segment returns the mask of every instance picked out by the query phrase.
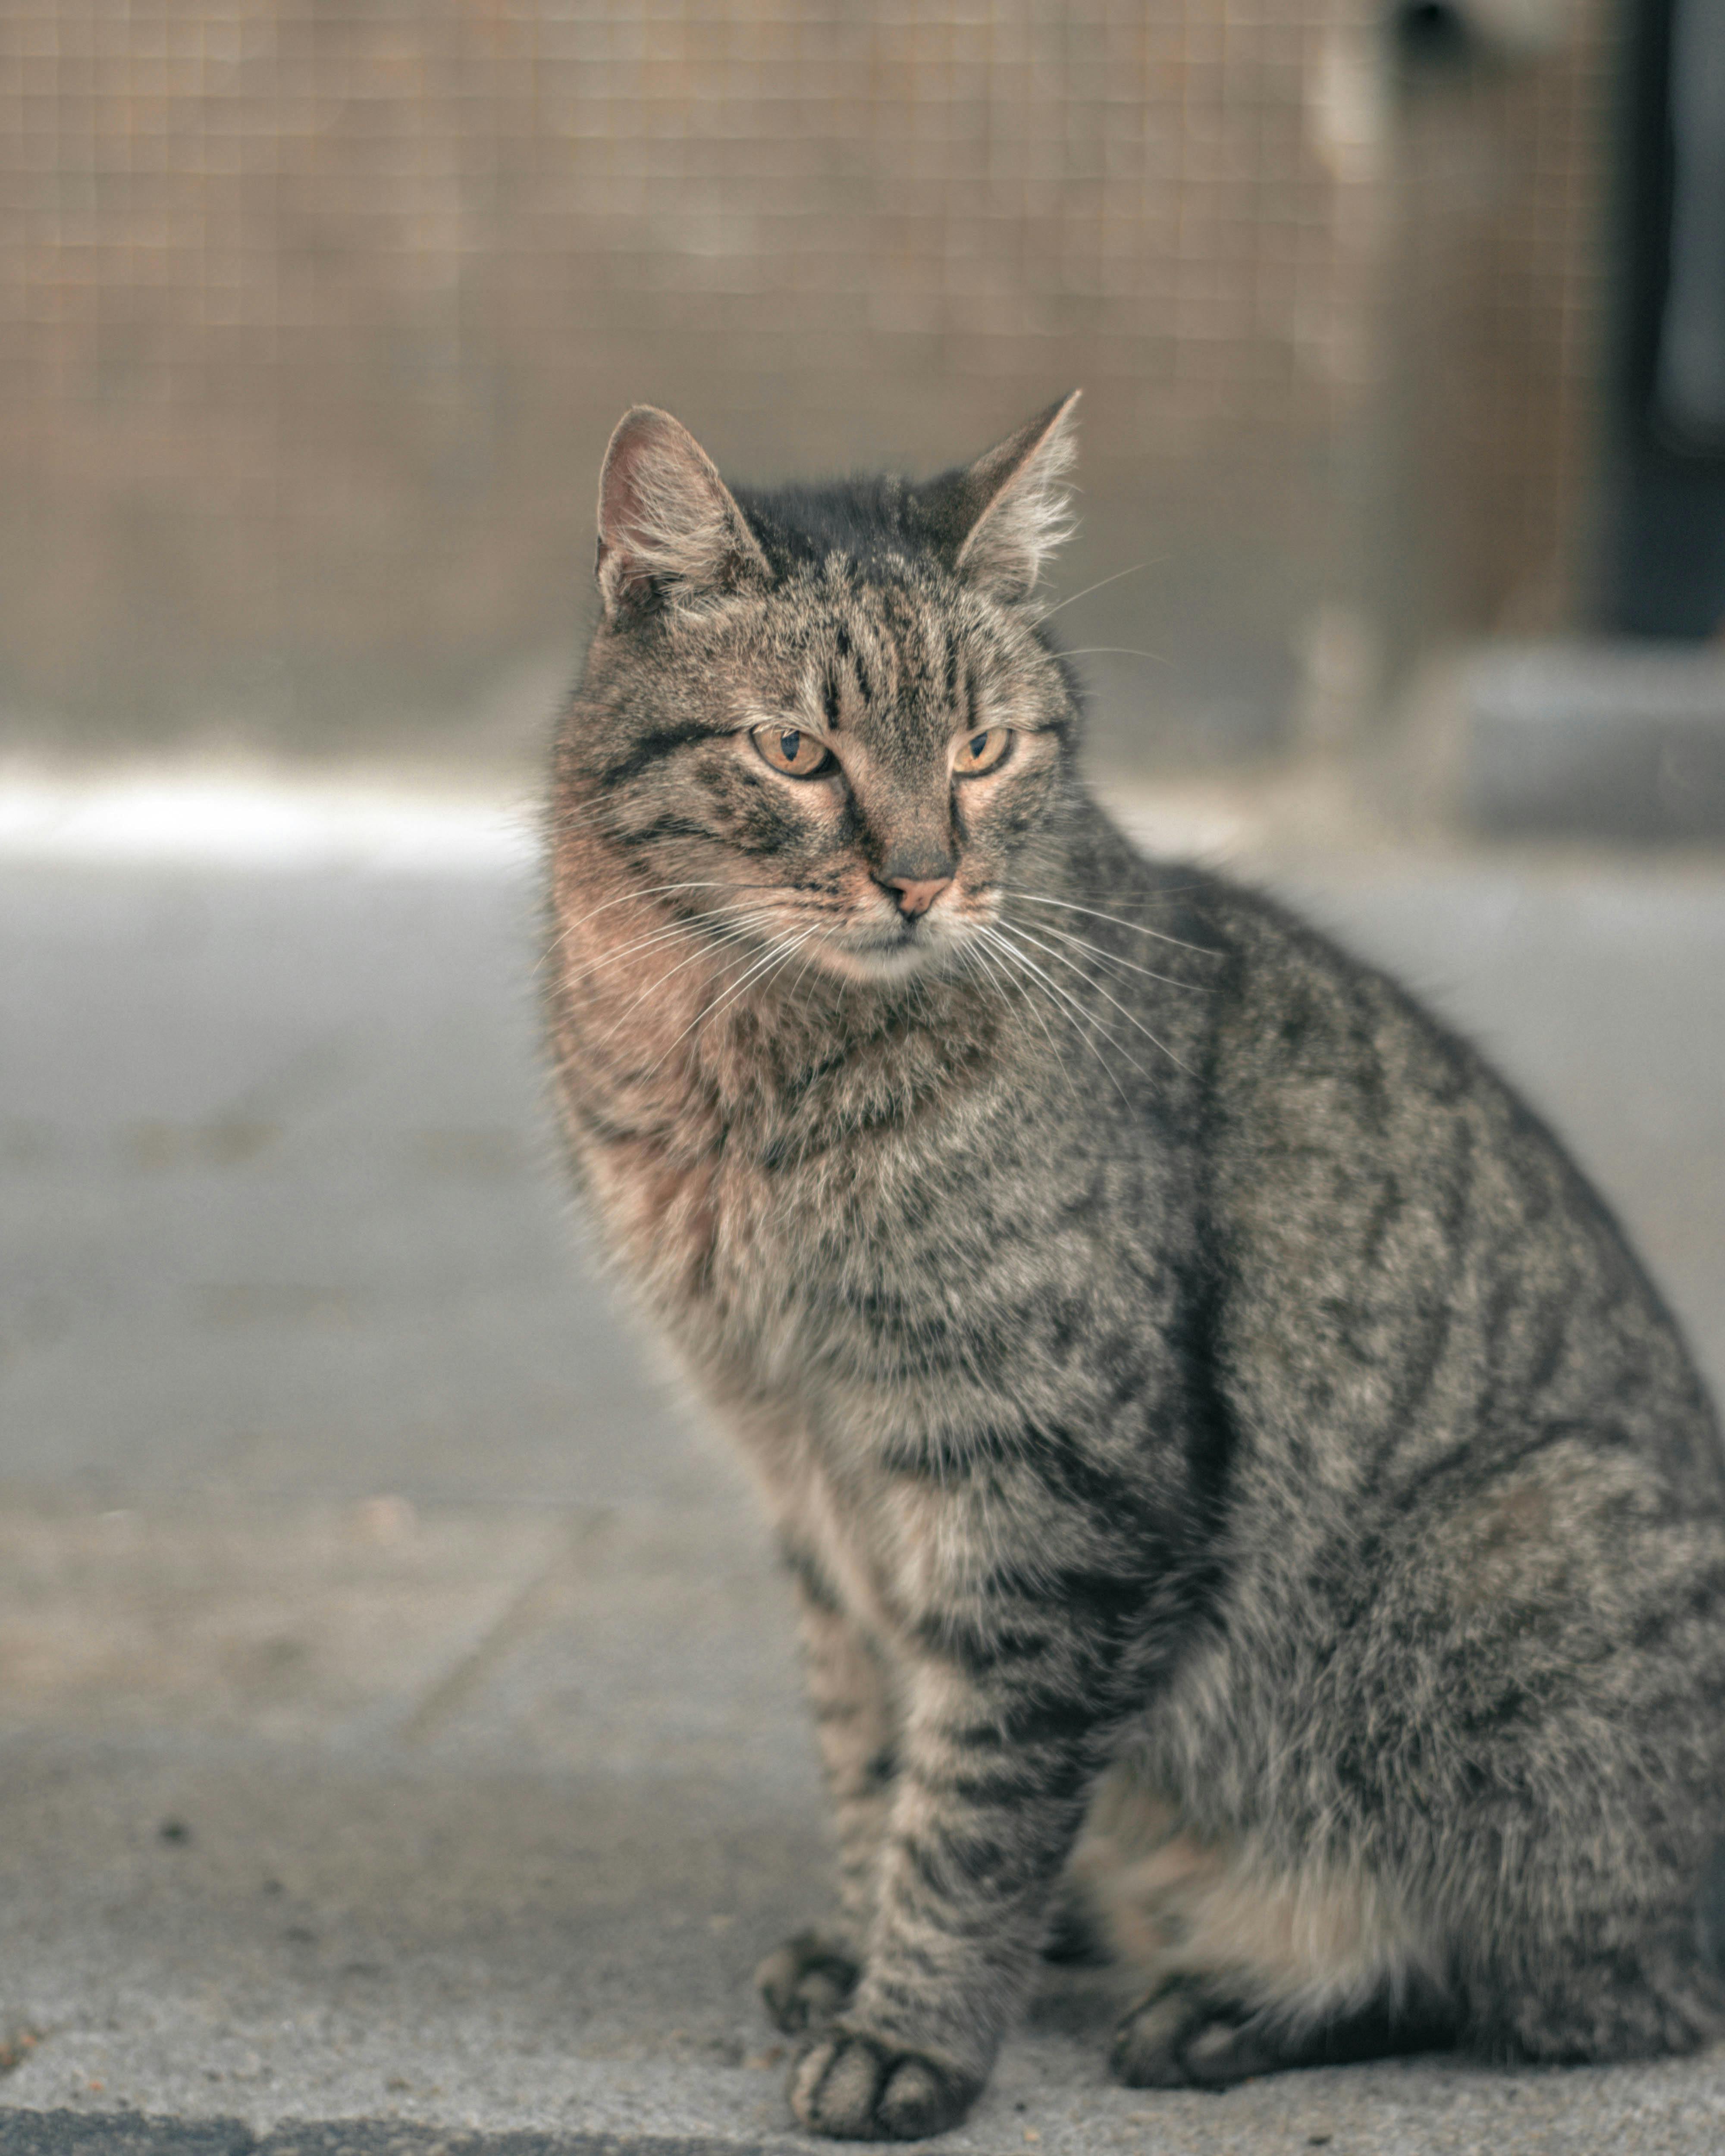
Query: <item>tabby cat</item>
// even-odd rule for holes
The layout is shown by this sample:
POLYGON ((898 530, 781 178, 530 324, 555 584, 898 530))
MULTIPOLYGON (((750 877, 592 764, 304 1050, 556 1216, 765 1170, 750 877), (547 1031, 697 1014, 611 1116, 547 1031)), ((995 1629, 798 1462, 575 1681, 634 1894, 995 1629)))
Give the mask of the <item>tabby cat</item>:
POLYGON ((802 2039, 788 2098, 803 2127, 837 2138, 921 2138, 952 2125, 981 2090, 1043 1954, 1097 1928, 1142 1979, 1111 2043, 1113 2071, 1132 2086, 1217 2085, 1272 2069, 1455 2040, 1500 2061, 1606 2061, 1688 2051, 1725 2028, 1725 1485, 1717 1424, 1676 1327, 1606 1211, 1549 1133, 1487 1066, 1393 984, 1257 895, 1139 855, 1085 789, 1078 690, 1031 594, 1064 526, 1074 399, 941 478, 732 491, 675 418, 638 406, 618 426, 600 480, 598 629, 555 750, 551 1035, 570 1153, 615 1256, 748 1456, 799 1597, 812 1700, 841 1845, 839 1921, 789 1941, 759 1973, 768 2010, 802 2039))

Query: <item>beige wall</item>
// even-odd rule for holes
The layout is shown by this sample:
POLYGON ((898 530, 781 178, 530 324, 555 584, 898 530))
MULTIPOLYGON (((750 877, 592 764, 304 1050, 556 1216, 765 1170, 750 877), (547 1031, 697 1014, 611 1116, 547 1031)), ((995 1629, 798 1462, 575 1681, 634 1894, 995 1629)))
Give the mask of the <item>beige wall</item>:
POLYGON ((889 459, 925 469, 971 452, 1071 382, 1086 387, 1086 531, 1067 588, 1147 559, 1150 566, 1069 610, 1075 642, 1153 650, 1155 660, 1095 654, 1117 737, 1179 746, 1250 743, 1281 722, 1319 603, 1351 596, 1370 536, 1384 340, 1375 264, 1392 230, 1394 110, 1374 63, 1373 0, 13 0, 0 14, 0 699, 90 737, 224 726, 312 748, 370 741, 399 712, 431 739, 528 657, 567 652, 586 595, 593 470, 610 424, 636 398, 672 405, 730 470, 757 477, 889 459))

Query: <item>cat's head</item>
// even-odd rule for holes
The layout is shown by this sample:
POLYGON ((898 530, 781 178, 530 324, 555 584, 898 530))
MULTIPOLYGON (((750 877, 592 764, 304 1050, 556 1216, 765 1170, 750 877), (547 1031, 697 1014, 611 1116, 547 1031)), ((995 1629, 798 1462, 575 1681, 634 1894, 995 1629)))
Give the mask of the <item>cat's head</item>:
POLYGON ((729 490, 694 438, 667 413, 636 406, 615 429, 601 472, 597 575, 603 610, 561 749, 569 807, 634 889, 652 891, 732 943, 802 957, 841 977, 891 981, 981 947, 1003 890, 1035 874, 1036 850, 1074 798, 1072 685, 1028 603, 1046 558, 1069 529, 1064 479, 1071 460, 1075 392, 972 464, 922 484, 884 480, 776 490, 729 490))

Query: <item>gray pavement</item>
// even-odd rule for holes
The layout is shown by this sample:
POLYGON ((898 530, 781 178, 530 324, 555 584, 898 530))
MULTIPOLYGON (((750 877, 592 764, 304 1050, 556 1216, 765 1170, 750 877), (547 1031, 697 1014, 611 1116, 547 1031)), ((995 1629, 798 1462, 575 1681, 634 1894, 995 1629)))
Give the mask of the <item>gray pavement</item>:
MULTIPOLYGON (((752 1962, 825 1902, 823 1828, 781 1589, 741 1479, 626 1313, 583 1269, 542 1114, 535 1045, 532 875, 519 849, 475 847, 445 865, 362 848, 312 860, 108 858, 24 846, 0 860, 0 2155, 477 2151, 799 2148, 782 2102, 783 2056, 749 1997, 752 1962)), ((1488 1044, 1577 1146, 1686 1317, 1716 1384, 1725 1363, 1725 865, 1376 852, 1259 861, 1255 871, 1403 973, 1488 1044)), ((955 2150, 1031 2151, 1715 2151, 1725 2144, 1725 2058, 1609 2072, 1502 2076, 1438 2060, 1274 2078, 1215 2097, 1120 2091, 1101 2068, 1107 1984, 1052 1979, 955 2150)))

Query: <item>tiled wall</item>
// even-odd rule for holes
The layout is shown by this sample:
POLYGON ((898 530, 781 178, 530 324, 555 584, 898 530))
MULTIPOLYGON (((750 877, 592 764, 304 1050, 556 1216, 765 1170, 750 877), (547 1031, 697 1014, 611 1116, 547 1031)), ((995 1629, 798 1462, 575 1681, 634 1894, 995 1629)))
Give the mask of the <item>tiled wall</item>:
POLYGON ((1395 126, 1368 0, 12 0, 0 13, 0 701, 100 732, 238 726, 260 738, 339 746, 392 709, 460 707, 522 654, 567 647, 585 596, 595 465, 616 413, 635 398, 671 404, 732 470, 759 475, 885 459, 927 468, 972 452, 1073 382, 1086 386, 1086 535, 1070 583, 1149 562, 1070 614, 1086 641, 1157 649, 1158 663, 1097 653, 1116 695, 1197 739, 1272 726, 1291 690, 1305 624, 1357 574, 1360 475, 1381 346, 1373 277, 1386 241, 1395 126))

